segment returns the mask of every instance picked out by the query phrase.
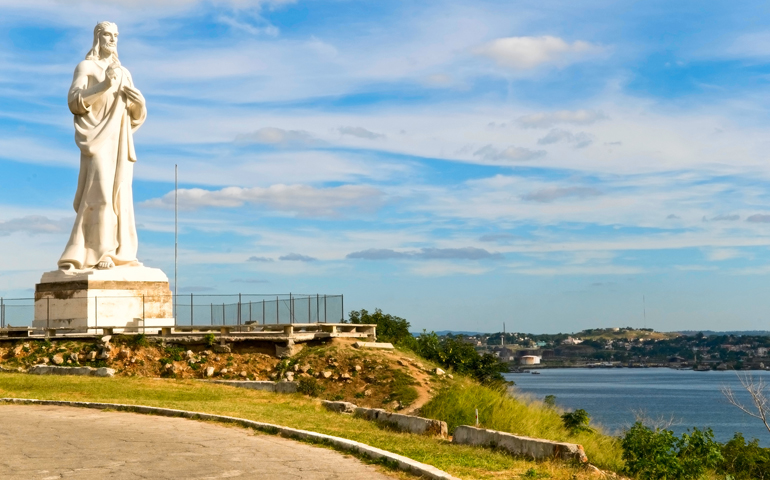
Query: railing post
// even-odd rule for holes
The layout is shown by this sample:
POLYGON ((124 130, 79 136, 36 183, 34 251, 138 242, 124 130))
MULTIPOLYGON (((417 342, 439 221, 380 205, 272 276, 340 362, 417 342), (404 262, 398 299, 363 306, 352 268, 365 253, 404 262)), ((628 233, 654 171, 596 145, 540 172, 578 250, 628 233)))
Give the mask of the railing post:
POLYGON ((294 319, 293 302, 293 297, 291 293, 289 295, 289 318, 290 322, 288 323, 292 324, 294 323, 294 319))
POLYGON ((226 324, 225 317, 225 303, 223 303, 222 306, 222 310, 223 318, 222 325, 224 325, 226 324))
POLYGON ((237 321, 237 325, 240 326, 242 322, 241 319, 241 313, 242 297, 240 292, 238 295, 238 304, 237 321))
POLYGON ((320 312, 319 308, 320 308, 319 298, 319 294, 317 294, 316 303, 316 319, 317 323, 320 323, 320 312))
POLYGON ((194 324, 194 300, 193 293, 191 293, 190 296, 190 305, 191 309, 190 316, 191 326, 195 325, 194 324))
POLYGON ((46 335, 46 339, 49 335, 50 323, 50 297, 46 297, 47 303, 47 322, 46 335))
POLYGON ((276 296, 276 324, 278 324, 280 323, 279 314, 279 298, 280 297, 276 296))
POLYGON ((308 323, 311 323, 311 297, 312 296, 308 295, 308 323))
POLYGON ((324 298, 324 323, 328 323, 327 310, 327 296, 325 293, 324 298))
POLYGON ((214 319, 213 315, 214 315, 213 303, 211 303, 210 306, 210 320, 212 327, 214 324, 214 319))
POLYGON ((250 323, 253 322, 252 317, 252 303, 253 302, 249 301, 249 321, 250 323))
POLYGON ((266 312, 265 305, 265 301, 263 298, 262 303, 262 315, 263 325, 267 324, 266 323, 266 318, 265 314, 266 312))
POLYGON ((2 297, 0 297, 0 328, 5 328, 5 310, 4 301, 2 297))
POLYGON ((341 318, 340 322, 343 323, 344 323, 344 294, 339 296, 341 296, 341 318))
POLYGON ((98 296, 94 296, 95 303, 94 301, 95 317, 95 330, 94 334, 98 334, 98 296))

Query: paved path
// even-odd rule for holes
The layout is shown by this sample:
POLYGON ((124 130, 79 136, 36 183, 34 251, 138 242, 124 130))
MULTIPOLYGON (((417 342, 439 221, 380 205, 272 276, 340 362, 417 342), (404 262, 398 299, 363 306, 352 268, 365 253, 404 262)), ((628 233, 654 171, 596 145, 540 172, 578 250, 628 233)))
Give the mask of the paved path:
POLYGON ((244 429, 183 419, 55 406, 0 405, 0 478, 5 479, 192 479, 251 478, 286 480, 313 479, 390 480, 371 466, 338 452, 244 429))

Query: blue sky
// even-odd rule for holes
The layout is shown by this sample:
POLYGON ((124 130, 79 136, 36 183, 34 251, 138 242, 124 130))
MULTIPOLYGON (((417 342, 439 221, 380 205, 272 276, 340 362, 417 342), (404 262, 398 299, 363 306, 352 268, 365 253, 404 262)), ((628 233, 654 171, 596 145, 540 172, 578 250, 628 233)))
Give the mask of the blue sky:
POLYGON ((586 327, 644 326, 642 296, 646 299, 646 325, 658 329, 770 329, 770 119, 770 5, 765 2, 687 1, 450 1, 434 2, 368 1, 24 0, 0 0, 0 265, 0 295, 28 296, 43 271, 54 269, 75 217, 71 207, 79 162, 66 95, 74 68, 90 48, 94 24, 105 19, 119 24, 119 56, 148 102, 149 118, 135 136, 138 158, 134 184, 141 262, 173 273, 173 164, 180 166, 180 293, 344 293, 346 309, 377 308, 407 318, 415 329, 499 331, 504 321, 509 330, 536 332, 576 331, 586 327))

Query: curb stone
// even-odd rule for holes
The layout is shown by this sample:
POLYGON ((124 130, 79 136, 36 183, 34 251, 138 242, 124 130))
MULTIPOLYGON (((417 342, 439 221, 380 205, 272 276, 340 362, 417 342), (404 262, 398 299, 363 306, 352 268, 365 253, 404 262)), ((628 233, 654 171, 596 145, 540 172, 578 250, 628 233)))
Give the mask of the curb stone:
POLYGON ((180 417, 189 419, 230 423, 257 430, 290 438, 329 444, 340 449, 355 452, 373 459, 384 459, 395 464, 397 468, 429 479, 442 480, 459 480, 458 478, 434 467, 394 453, 351 440, 319 433, 234 417, 181 410, 137 405, 104 403, 8 398, 0 398, 0 404, 41 405, 63 406, 106 410, 104 409, 144 414, 151 414, 169 417, 180 417))

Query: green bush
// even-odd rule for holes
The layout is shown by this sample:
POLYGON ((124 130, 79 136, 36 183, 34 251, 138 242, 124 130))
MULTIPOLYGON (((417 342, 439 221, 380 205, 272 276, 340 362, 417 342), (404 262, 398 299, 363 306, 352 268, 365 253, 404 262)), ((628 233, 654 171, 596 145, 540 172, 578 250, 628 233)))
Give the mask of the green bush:
POLYGON ((711 429, 700 430, 696 428, 689 433, 683 433, 681 437, 676 437, 672 431, 666 429, 650 428, 637 421, 626 433, 621 443, 623 450, 623 459, 626 463, 625 472, 645 480, 680 480, 700 478, 709 470, 718 466, 722 460, 719 444, 714 441, 711 429))
POLYGON ((741 433, 736 433, 732 439, 722 445, 721 452, 723 459, 718 469, 720 473, 732 475, 735 480, 746 480, 755 479, 759 480, 770 479, 770 448, 763 448, 759 446, 759 441, 755 439, 747 443, 741 433))
POLYGON ((369 313, 366 309, 350 312, 348 321, 353 324, 376 324, 378 339, 409 349, 425 359, 433 361, 439 364, 444 368, 469 376, 484 384, 502 384, 506 383, 501 373, 508 371, 508 367, 492 354, 479 355, 474 346, 450 335, 440 337, 433 332, 429 333, 424 331, 417 339, 409 332, 410 324, 406 319, 388 314, 384 314, 380 309, 376 309, 374 313, 369 313))
POLYGON ((450 335, 441 338, 433 332, 429 333, 423 332, 416 340, 414 347, 415 352, 422 357, 440 364, 457 372, 471 377, 483 384, 494 385, 501 385, 505 383, 502 373, 508 371, 508 367, 492 354, 479 355, 474 346, 450 335))
POLYGON ((303 394, 313 397, 318 397, 325 389, 313 376, 308 378, 301 378, 298 383, 297 391, 303 394))
POLYGON ((584 432, 589 432, 594 430, 589 425, 590 421, 590 417, 584 409, 578 409, 574 411, 562 414, 561 417, 565 427, 573 433, 584 432))
POLYGON ((380 341, 396 344, 401 344, 406 343, 409 347, 414 338, 409 331, 410 324, 406 319, 388 314, 383 314, 382 309, 375 309, 375 312, 370 314, 367 310, 363 309, 359 311, 351 311, 349 314, 349 322, 353 324, 377 324, 377 336, 380 341))

